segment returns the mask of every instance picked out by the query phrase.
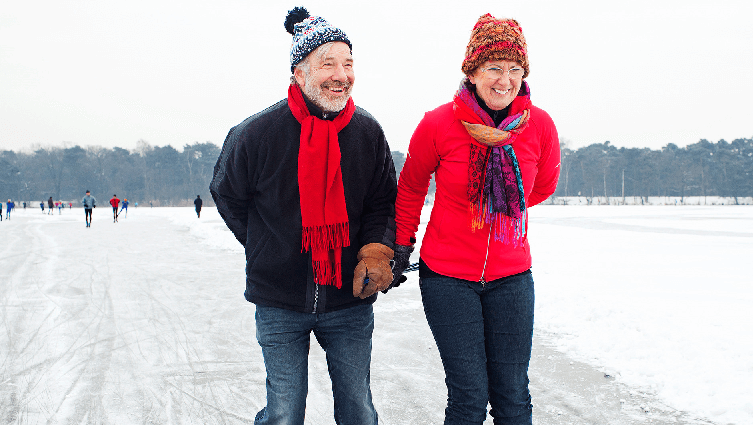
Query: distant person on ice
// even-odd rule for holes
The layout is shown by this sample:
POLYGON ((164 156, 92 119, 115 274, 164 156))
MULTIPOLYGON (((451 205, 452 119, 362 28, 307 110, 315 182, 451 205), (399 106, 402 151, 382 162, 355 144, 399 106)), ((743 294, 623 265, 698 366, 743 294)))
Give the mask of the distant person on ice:
POLYGON ((52 197, 49 197, 48 202, 47 200, 48 211, 48 215, 53 213, 54 203, 52 197))
POLYGON ((194 199, 195 210, 197 214, 198 215, 196 216, 200 218, 200 214, 202 207, 203 202, 199 195, 198 194, 195 200, 194 199))
MULTIPOLYGON (((6 206, 6 215, 7 213, 6 219, 10 220, 10 215, 15 206, 15 203, 10 199, 8 199, 6 206)), ((0 217, 2 215, 1 211, 0 213, 0 217)))
POLYGON ((113 209, 113 221, 114 223, 118 221, 118 206, 120 202, 120 200, 114 193, 113 198, 111 198, 109 202, 113 209))
POLYGON ((533 105, 528 84, 529 65, 526 42, 519 24, 513 19, 499 19, 487 14, 479 18, 472 31, 461 68, 465 76, 451 102, 426 113, 411 137, 407 158, 400 176, 396 206, 397 233, 394 274, 396 284, 408 264, 431 176, 437 181, 435 203, 422 241, 419 265, 419 281, 424 311, 442 360, 448 393, 444 424, 483 424, 489 403, 494 424, 531 425, 532 407, 528 384, 528 370, 531 354, 534 311, 534 283, 531 272, 531 257, 527 233, 527 209, 545 200, 555 192, 559 174, 560 156, 557 132, 553 121, 545 111, 533 105))
POLYGON ((43 213, 44 213, 45 206, 44 202, 40 202, 40 207, 43 213))
POLYGON ((262 349, 266 371, 266 406, 256 415, 255 424, 304 424, 307 391, 309 336, 312 332, 326 353, 334 399, 337 425, 377 425, 378 419, 370 388, 370 366, 376 292, 387 288, 393 279, 390 264, 393 254, 396 177, 389 147, 379 124, 369 113, 355 106, 351 96, 354 79, 351 43, 343 31, 297 7, 288 13, 284 26, 293 36, 290 55, 292 76, 287 98, 231 129, 215 167, 210 189, 219 213, 246 251, 246 299, 256 304, 256 337, 262 349))
POLYGON ((91 196, 90 192, 91 191, 87 190, 83 199, 82 198, 82 203, 84 207, 85 212, 86 226, 87 228, 91 226, 92 215, 92 211, 96 206, 96 201, 95 197, 91 196))
POLYGON ((127 211, 129 203, 127 199, 128 198, 124 198, 122 202, 121 208, 119 213, 118 214, 118 215, 124 211, 125 209, 125 214, 126 212, 125 218, 127 218, 127 211))

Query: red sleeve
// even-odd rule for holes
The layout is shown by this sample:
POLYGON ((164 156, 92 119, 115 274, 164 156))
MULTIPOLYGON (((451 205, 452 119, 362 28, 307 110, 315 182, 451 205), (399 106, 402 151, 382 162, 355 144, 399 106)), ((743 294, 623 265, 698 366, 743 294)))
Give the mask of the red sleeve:
POLYGON ((540 114, 535 124, 539 132, 539 141, 541 145, 541 155, 539 159, 537 172, 533 188, 528 200, 528 208, 543 202, 555 192, 557 186, 560 170, 560 150, 558 136, 556 128, 550 116, 544 110, 539 110, 540 114))
POLYGON ((396 205, 396 222, 397 228, 396 243, 400 245, 413 245, 420 220, 421 213, 432 175, 439 163, 439 158, 436 147, 436 126, 426 114, 415 130, 410 142, 407 157, 399 178, 396 205))

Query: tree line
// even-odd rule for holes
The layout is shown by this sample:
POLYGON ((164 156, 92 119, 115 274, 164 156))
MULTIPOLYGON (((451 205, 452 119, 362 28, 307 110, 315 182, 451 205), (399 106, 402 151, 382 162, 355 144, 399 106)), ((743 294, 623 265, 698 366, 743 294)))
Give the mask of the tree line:
POLYGON ((615 197, 629 197, 670 196, 674 197, 701 196, 744 197, 753 196, 753 139, 737 139, 731 142, 723 140, 713 143, 704 139, 683 148, 671 143, 659 150, 632 148, 618 148, 607 142, 573 150, 561 145, 561 168, 559 184, 554 196, 615 197))
MULTIPOLYGON (((158 147, 139 140, 137 148, 131 151, 117 147, 110 149, 97 146, 41 147, 26 153, 5 150, 0 153, 0 199, 13 199, 20 202, 45 200, 51 196, 55 200, 78 201, 87 189, 104 201, 114 194, 145 204, 152 203, 156 206, 173 206, 190 205, 196 195, 202 195, 207 205, 212 205, 207 189, 221 148, 211 142, 186 144, 181 152, 170 146, 158 147)), ((618 148, 607 142, 572 150, 562 143, 560 180, 554 196, 619 197, 680 196, 708 196, 741 197, 753 196, 753 139, 737 139, 729 143, 724 140, 714 143, 704 140, 683 148, 670 144, 659 150, 632 148, 618 148)), ((406 157, 401 151, 391 151, 398 175, 406 157)))
POLYGON ((153 146, 144 141, 139 141, 136 149, 131 151, 117 147, 110 149, 99 146, 39 147, 27 153, 6 150, 0 153, 0 199, 15 199, 16 203, 46 200, 50 197, 79 206, 86 190, 90 190, 102 205, 113 195, 146 205, 151 203, 155 206, 174 206, 191 205, 197 195, 202 195, 206 205, 211 205, 208 187, 212 177, 214 165, 220 153, 220 148, 211 142, 187 144, 179 151, 168 145, 163 147, 153 146))

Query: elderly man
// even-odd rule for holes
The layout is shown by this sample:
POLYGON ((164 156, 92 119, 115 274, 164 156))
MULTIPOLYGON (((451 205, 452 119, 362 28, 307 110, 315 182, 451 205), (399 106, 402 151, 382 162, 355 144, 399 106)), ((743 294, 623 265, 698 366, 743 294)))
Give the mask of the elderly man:
POLYGON ((251 117, 230 130, 214 170, 210 191, 226 224, 246 250, 246 299, 256 305, 256 337, 262 349, 267 376, 267 406, 257 414, 255 424, 303 424, 307 391, 307 365, 311 332, 325 351, 333 391, 335 422, 340 425, 363 425, 378 424, 370 389, 371 340, 374 324, 373 305, 378 291, 386 289, 392 280, 390 262, 393 256, 396 179, 390 151, 379 123, 365 111, 355 107, 350 95, 355 81, 351 43, 343 31, 297 7, 288 13, 284 26, 294 36, 290 55, 292 76, 287 98, 251 117))

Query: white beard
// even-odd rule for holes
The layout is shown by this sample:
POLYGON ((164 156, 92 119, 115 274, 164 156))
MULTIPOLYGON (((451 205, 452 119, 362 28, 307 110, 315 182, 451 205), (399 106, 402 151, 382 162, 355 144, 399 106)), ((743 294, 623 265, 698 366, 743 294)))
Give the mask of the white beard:
POLYGON ((346 95, 340 98, 331 99, 324 93, 324 89, 320 86, 315 84, 312 77, 307 76, 303 89, 303 93, 316 105, 321 108, 325 112, 338 112, 344 109, 350 97, 353 85, 349 84, 344 88, 346 95))

